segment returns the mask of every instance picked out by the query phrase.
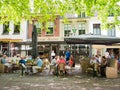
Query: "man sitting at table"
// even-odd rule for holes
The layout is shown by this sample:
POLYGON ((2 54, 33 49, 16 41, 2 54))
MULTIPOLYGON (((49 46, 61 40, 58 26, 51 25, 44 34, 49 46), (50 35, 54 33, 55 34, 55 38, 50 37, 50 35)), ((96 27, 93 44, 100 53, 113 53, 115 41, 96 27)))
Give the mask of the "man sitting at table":
POLYGON ((8 60, 7 56, 5 55, 4 54, 2 58, 1 59, 1 63, 5 66, 4 70, 5 68, 4 72, 10 72, 12 69, 12 65, 8 60))
POLYGON ((19 63, 21 71, 21 75, 23 76, 23 75, 26 71, 26 62, 24 58, 26 57, 22 56, 21 55, 21 60, 20 58, 19 63))
POLYGON ((33 66, 32 69, 34 74, 38 72, 38 69, 42 69, 43 62, 42 59, 41 60, 38 56, 35 62, 36 66, 33 66))

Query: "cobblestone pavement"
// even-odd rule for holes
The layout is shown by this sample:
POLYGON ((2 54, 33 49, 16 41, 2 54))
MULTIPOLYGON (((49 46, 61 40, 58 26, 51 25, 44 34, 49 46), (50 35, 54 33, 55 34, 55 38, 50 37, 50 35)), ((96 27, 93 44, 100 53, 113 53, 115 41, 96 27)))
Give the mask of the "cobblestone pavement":
POLYGON ((4 74, 0 74, 0 90, 120 90, 120 73, 119 76, 117 79, 111 79, 96 77, 94 78, 90 75, 83 74, 81 73, 79 68, 77 67, 73 72, 73 74, 69 73, 69 75, 65 76, 55 76, 48 74, 48 72, 47 70, 40 74, 36 75, 31 75, 23 76, 21 77, 19 73, 14 73, 10 74, 6 73, 4 74))

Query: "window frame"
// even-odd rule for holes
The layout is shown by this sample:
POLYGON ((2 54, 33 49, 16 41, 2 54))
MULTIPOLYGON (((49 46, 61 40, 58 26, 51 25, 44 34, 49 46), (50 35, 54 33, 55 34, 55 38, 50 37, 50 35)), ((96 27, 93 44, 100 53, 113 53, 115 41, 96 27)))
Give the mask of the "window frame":
POLYGON ((4 35, 8 35, 9 33, 9 22, 5 22, 3 25, 3 33, 2 34, 4 35), (7 29, 8 29, 8 30, 7 31, 7 29))
POLYGON ((85 34, 86 33, 85 26, 85 22, 79 22, 78 25, 78 35, 85 34), (79 33, 82 32, 81 34, 79 33))
POLYGON ((55 26, 54 22, 48 22, 48 26, 46 31, 46 35, 54 35, 54 24, 55 26), (51 31, 52 29, 52 33, 49 32, 51 31), (50 30, 50 31, 49 31, 49 30, 50 30))
POLYGON ((115 25, 109 24, 108 25, 108 33, 107 31, 108 36, 115 37, 116 36, 116 32, 115 25))
POLYGON ((97 35, 101 35, 101 27, 100 26, 102 25, 98 24, 93 24, 93 34, 97 35))
POLYGON ((71 24, 64 24, 64 35, 65 37, 70 35, 71 29, 71 24))
POLYGON ((85 18, 86 17, 86 13, 83 11, 81 11, 79 15, 78 13, 78 18, 85 18))
POLYGON ((20 34, 20 22, 19 22, 15 24, 14 25, 14 30, 13 34, 20 34), (17 31, 17 29, 18 29, 18 30, 17 31), (15 32, 16 31, 18 32, 15 32))

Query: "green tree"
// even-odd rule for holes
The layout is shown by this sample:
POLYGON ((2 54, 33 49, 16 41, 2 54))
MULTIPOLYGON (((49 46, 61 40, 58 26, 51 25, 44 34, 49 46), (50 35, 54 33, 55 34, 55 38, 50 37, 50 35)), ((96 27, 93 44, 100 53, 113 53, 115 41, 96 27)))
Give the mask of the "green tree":
POLYGON ((2 23, 6 21, 13 20, 14 22, 18 22, 24 19, 32 21, 33 19, 37 19, 38 21, 43 22, 56 18, 56 15, 64 16, 66 13, 75 13, 79 14, 81 11, 85 11, 88 17, 89 16, 94 16, 95 11, 98 11, 98 15, 99 19, 101 19, 104 23, 106 20, 106 19, 109 15, 109 13, 113 13, 117 25, 118 22, 119 24, 118 17, 120 14, 120 1, 118 0, 0 0, 0 20, 1 18, 0 22, 2 23))

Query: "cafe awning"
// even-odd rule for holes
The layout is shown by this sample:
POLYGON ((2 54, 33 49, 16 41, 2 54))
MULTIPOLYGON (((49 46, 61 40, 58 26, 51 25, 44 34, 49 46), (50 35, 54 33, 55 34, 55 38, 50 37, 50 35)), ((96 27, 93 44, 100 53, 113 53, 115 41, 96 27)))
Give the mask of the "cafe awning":
POLYGON ((82 34, 84 35, 74 36, 64 38, 65 42, 68 44, 92 44, 105 45, 111 45, 115 43, 120 43, 120 38, 118 37, 113 37, 102 35, 86 34, 82 34))
POLYGON ((82 34, 84 35, 74 36, 64 38, 65 42, 68 44, 90 44, 89 55, 89 57, 92 57, 92 45, 96 45, 94 44, 99 45, 111 45, 116 43, 120 43, 120 38, 118 37, 113 37, 101 35, 87 34, 82 34))

